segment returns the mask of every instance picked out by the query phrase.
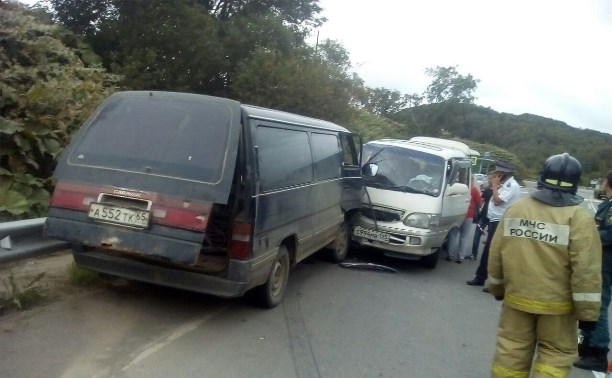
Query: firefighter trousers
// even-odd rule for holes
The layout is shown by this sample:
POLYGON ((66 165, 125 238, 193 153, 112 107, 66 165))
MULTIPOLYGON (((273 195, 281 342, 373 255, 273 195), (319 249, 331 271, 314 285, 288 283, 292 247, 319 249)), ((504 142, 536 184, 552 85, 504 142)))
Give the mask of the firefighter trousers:
POLYGON ((492 378, 529 378, 533 367, 532 378, 564 378, 569 376, 572 365, 577 357, 577 325, 574 314, 560 315, 545 315, 528 313, 503 305, 499 321, 496 350, 492 368, 492 378), (538 354, 534 362, 534 353, 538 354))

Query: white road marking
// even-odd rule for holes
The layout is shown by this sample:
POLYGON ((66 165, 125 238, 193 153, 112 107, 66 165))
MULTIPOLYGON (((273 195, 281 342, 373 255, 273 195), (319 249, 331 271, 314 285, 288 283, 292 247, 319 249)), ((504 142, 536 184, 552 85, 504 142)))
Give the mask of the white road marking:
POLYGON ((597 203, 594 199, 591 199, 587 200, 590 211, 591 210, 594 212, 596 212, 598 205, 602 202, 598 200, 597 199, 597 203))
POLYGON ((146 346, 143 351, 139 354, 128 364, 121 369, 124 372, 147 358, 184 335, 196 329, 201 325, 225 310, 228 306, 225 306, 201 318, 196 319, 182 325, 175 329, 171 332, 160 337, 146 346))

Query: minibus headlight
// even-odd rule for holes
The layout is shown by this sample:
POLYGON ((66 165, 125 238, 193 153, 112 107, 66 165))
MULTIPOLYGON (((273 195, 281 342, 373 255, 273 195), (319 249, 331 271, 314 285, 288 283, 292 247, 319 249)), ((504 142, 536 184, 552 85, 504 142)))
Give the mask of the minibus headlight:
POLYGON ((403 223, 407 226, 411 227, 427 229, 434 229, 438 227, 439 223, 439 214, 419 213, 412 213, 404 219, 403 223))

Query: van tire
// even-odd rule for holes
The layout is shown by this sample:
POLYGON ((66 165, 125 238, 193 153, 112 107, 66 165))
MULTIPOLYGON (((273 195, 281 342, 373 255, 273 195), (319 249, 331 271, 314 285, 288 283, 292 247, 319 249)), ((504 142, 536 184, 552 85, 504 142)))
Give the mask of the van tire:
POLYGON ((420 264, 424 267, 428 269, 434 269, 439 261, 440 249, 438 249, 433 253, 429 255, 425 256, 420 259, 420 264))
POLYGON ((255 299, 258 305, 265 308, 273 308, 282 302, 288 282, 290 265, 290 261, 288 251, 286 245, 281 245, 276 258, 274 261, 267 280, 265 284, 254 289, 255 299))
POLYGON ((328 260, 334 263, 341 263, 346 257, 348 253, 350 241, 350 233, 348 225, 345 220, 340 226, 340 228, 337 237, 330 245, 325 248, 326 256, 328 260))

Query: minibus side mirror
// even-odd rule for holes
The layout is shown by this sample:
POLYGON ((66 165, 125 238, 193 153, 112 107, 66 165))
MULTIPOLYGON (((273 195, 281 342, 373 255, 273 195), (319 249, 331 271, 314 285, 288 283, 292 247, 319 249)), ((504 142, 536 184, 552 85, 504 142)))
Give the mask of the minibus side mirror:
POLYGON ((367 163, 362 169, 362 171, 363 175, 372 177, 376 176, 377 173, 379 168, 377 164, 375 163, 367 163))

